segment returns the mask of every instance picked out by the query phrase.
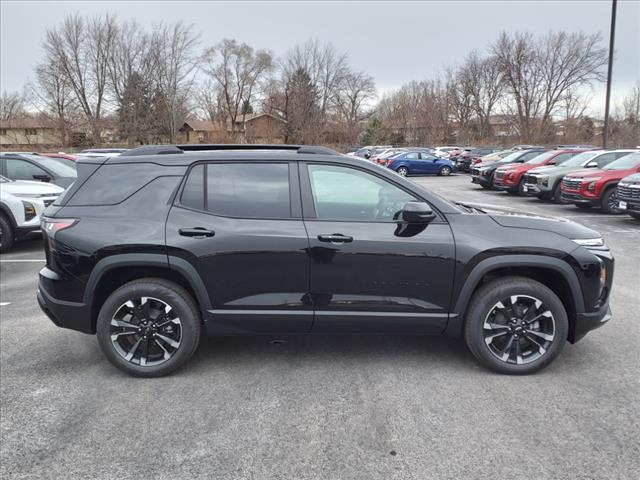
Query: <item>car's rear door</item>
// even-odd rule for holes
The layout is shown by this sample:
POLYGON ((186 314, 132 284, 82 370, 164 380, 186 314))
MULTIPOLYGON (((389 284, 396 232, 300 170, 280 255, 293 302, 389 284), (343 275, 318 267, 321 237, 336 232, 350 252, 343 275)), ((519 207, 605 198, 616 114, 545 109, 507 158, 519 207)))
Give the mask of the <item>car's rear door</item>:
POLYGON ((453 278, 455 251, 452 233, 444 218, 440 216, 429 224, 403 229, 393 219, 394 215, 407 202, 421 199, 397 184, 371 171, 356 167, 336 164, 310 163, 300 165, 304 220, 309 235, 311 264, 310 289, 315 308, 314 332, 401 333, 437 333, 442 331, 446 324, 453 278))
POLYGON ((183 188, 169 214, 166 226, 166 235, 169 258, 179 257, 192 265, 204 282, 212 304, 207 313, 207 331, 212 334, 270 333, 307 333, 311 327, 313 312, 308 293, 309 279, 308 238, 302 219, 296 163, 264 161, 256 162, 233 161, 203 163, 191 166, 183 188))

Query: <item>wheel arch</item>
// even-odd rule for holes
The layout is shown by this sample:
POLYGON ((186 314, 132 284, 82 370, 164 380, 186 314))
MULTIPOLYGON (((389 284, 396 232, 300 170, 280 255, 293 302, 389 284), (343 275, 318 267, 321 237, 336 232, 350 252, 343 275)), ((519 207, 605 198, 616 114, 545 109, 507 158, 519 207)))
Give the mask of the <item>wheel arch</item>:
POLYGON ((483 285, 493 279, 509 275, 521 276, 535 280, 550 288, 560 299, 564 304, 569 320, 569 341, 574 342, 576 327, 575 323, 577 314, 585 311, 584 300, 579 281, 575 272, 568 263, 558 258, 529 255, 507 255, 485 259, 478 263, 467 277, 456 300, 452 300, 453 308, 444 334, 456 336, 462 332, 466 314, 473 295, 483 285))
POLYGON ((15 228, 17 227, 17 223, 15 218, 10 208, 6 205, 4 203, 0 203, 0 215, 6 218, 8 221, 11 227, 15 228))
POLYGON ((85 288, 83 302, 90 307, 92 328, 94 332, 99 311, 104 302, 111 293, 124 284, 134 280, 150 277, 161 278, 177 284, 189 292, 203 312, 211 307, 209 296, 201 278, 193 266, 183 259, 160 254, 120 254, 101 259, 94 267, 85 288))

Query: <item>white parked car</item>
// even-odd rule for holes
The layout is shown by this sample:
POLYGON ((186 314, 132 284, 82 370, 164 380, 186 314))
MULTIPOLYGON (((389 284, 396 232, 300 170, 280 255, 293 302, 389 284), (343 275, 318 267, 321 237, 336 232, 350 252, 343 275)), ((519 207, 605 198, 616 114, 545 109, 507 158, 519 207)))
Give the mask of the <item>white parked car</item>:
POLYGON ((440 146, 434 148, 434 152, 433 154, 441 158, 449 158, 450 154, 455 151, 460 151, 460 148, 456 146, 440 146))
POLYGON ((55 201, 64 189, 54 184, 35 181, 14 181, 0 176, 0 252, 4 253, 12 247, 16 239, 23 237, 29 234, 40 230, 40 217, 47 206, 55 201))

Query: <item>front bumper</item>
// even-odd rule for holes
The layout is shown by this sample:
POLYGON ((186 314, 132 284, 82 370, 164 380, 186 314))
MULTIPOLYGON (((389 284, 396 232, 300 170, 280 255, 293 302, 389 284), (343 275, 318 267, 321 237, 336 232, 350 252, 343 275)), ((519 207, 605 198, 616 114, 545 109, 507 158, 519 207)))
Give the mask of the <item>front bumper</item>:
POLYGON ((640 213, 640 201, 637 199, 631 199, 623 197, 618 197, 618 203, 619 207, 623 212, 634 213, 640 213))
POLYGON ((472 175, 472 183, 473 183, 488 187, 492 185, 492 183, 490 179, 490 177, 486 177, 481 175, 472 175))
POLYGON ((578 193, 576 193, 561 191, 561 198, 562 200, 570 203, 597 206, 599 205, 599 198, 587 198, 582 195, 578 193))
POLYGON ((46 267, 40 271, 38 288, 36 293, 38 304, 43 311, 56 326, 70 329, 90 334, 95 334, 95 327, 92 322, 90 306, 83 303, 79 303, 58 299, 53 292, 55 292, 55 283, 61 280, 58 274, 46 267))
POLYGON ((608 303, 600 307, 598 311, 592 312, 578 313, 576 316, 575 329, 569 339, 571 343, 575 343, 584 337, 587 333, 604 325, 612 318, 612 314, 610 306, 608 303))

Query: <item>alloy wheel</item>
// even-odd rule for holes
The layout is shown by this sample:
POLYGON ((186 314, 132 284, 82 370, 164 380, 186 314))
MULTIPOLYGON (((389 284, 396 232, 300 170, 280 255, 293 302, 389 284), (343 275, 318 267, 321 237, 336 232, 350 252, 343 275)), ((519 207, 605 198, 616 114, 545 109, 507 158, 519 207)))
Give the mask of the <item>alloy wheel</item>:
POLYGON ((483 327, 483 336, 487 347, 493 356, 506 363, 519 365, 526 364, 536 361, 548 351, 554 341, 556 329, 555 320, 551 312, 542 301, 534 297, 525 295, 513 295, 496 303, 491 309, 485 319, 483 327))
POLYGON ((408 174, 408 170, 404 167, 402 167, 397 170, 397 173, 402 176, 406 176, 408 174))
POLYGON ((117 353, 128 362, 141 366, 152 366, 161 364, 169 360, 179 349, 182 337, 182 326, 181 322, 170 305, 163 301, 152 297, 139 297, 127 301, 117 309, 110 322, 110 336, 112 344, 117 353))
POLYGON ((451 171, 451 169, 447 166, 443 166, 441 170, 441 175, 446 176, 450 175, 451 171))

